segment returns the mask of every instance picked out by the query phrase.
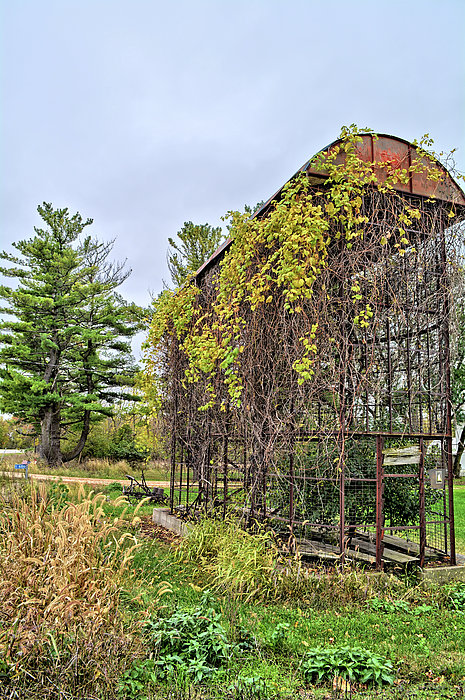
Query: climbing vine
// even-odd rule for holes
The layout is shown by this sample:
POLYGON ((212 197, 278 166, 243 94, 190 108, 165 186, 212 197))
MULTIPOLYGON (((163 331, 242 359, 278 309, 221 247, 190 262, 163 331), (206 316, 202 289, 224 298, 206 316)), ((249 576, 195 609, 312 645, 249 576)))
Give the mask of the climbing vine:
MULTIPOLYGON (((363 132, 352 126, 342 130, 341 139, 334 147, 317 155, 311 163, 312 171, 321 171, 321 178, 309 178, 304 172, 290 180, 282 189, 279 196, 254 217, 236 212, 229 212, 231 243, 206 289, 193 278, 174 292, 164 292, 156 305, 148 343, 148 367, 155 367, 161 348, 175 343, 178 363, 182 357, 182 386, 203 382, 204 399, 198 407, 205 410, 216 403, 224 408, 228 403, 239 407, 244 399, 245 359, 253 348, 257 351, 268 324, 276 323, 276 310, 279 309, 279 324, 287 323, 287 332, 294 340, 288 369, 299 386, 312 381, 321 350, 336 342, 322 313, 322 305, 334 315, 342 314, 342 296, 350 300, 350 307, 344 307, 344 328, 359 328, 361 333, 373 322, 380 288, 366 271, 366 257, 378 258, 380 248, 387 247, 400 258, 415 248, 410 236, 421 228, 421 220, 429 214, 397 190, 400 185, 407 185, 414 174, 439 183, 445 172, 424 148, 432 145, 427 136, 416 145, 415 157, 408 163, 399 162, 391 153, 381 153, 382 160, 368 162, 361 157, 359 149, 363 132), (353 253, 352 273, 346 276, 337 266, 351 249, 353 253), (389 226, 383 226, 383 209, 388 202, 389 226), (364 273, 357 272, 357 262, 363 255, 364 273), (338 249, 338 254, 331 257, 330 252, 338 249), (291 319, 299 315, 298 324, 291 319)), ((455 216, 449 206, 448 216, 455 216)))

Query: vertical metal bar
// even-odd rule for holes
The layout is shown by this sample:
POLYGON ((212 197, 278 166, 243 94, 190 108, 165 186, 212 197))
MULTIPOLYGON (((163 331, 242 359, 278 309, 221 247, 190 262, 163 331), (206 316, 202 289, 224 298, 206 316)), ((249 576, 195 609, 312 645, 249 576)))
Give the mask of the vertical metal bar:
POLYGON ((262 473, 262 519, 265 520, 266 518, 267 490, 267 468, 263 459, 261 467, 262 473))
POLYGON ((204 495, 204 510, 206 514, 208 510, 209 501, 211 496, 210 489, 210 481, 209 476, 210 478, 209 468, 210 466, 209 461, 205 465, 205 463, 201 464, 201 476, 202 480, 201 482, 204 495))
MULTIPOLYGON (((293 531, 294 517, 294 491, 295 487, 294 462, 294 430, 292 429, 290 449, 289 460, 289 477, 290 481, 289 498, 289 526, 291 535, 293 531)), ((291 413, 294 417, 294 401, 292 398, 291 403, 291 413)))
POLYGON ((389 314, 388 315, 386 321, 387 348, 388 380, 388 389, 389 423, 389 429, 392 434, 393 428, 393 413, 392 390, 392 375, 391 352, 391 334, 389 314))
POLYGON ((449 299, 450 289, 447 271, 447 259, 444 226, 444 222, 441 227, 442 280, 444 292, 443 332, 445 348, 445 366, 446 394, 445 398, 446 402, 446 427, 447 437, 446 441, 447 449, 449 513, 450 564, 456 566, 455 535, 453 483, 452 435, 452 409, 451 386, 450 355, 449 332, 449 324, 450 304, 449 299))
MULTIPOLYGON (((406 321, 406 349, 407 371, 407 384, 408 406, 408 418, 410 431, 413 431, 412 414, 412 388, 411 365, 411 359, 410 354, 411 348, 410 337, 409 314, 409 306, 408 291, 406 291, 406 311, 405 315, 406 321)), ((406 280, 408 275, 407 266, 404 257, 404 273, 406 280)))
POLYGON ((422 569, 425 564, 426 534, 426 524, 425 501, 425 490, 424 467, 424 442, 422 438, 420 438, 420 450, 419 473, 419 516, 420 534, 419 551, 420 559, 419 564, 422 569))
POLYGON ((382 561, 384 545, 383 546, 384 528, 384 477, 383 454, 383 437, 378 435, 376 438, 376 569, 379 571, 383 569, 383 561, 382 561))
POLYGON ((364 331, 365 349, 364 355, 365 373, 366 390, 365 393, 365 428, 367 432, 370 430, 369 419, 369 402, 368 379, 368 338, 367 327, 364 331))
POLYGON ((223 505, 223 519, 227 518, 226 517, 227 508, 228 486, 228 421, 226 424, 223 446, 223 505))
POLYGON ((245 434, 244 433, 243 444, 243 481, 244 491, 246 492, 249 487, 249 479, 247 459, 247 443, 245 434))
POLYGON ((173 513, 174 511, 174 486, 175 480, 176 458, 176 420, 174 419, 173 421, 171 443, 171 459, 170 482, 170 512, 173 513))
POLYGON ((454 509, 453 496, 453 467, 452 444, 452 436, 448 436, 446 439, 447 449, 447 457, 448 493, 449 517, 449 534, 450 556, 450 561, 451 565, 456 566, 455 533, 454 509))
MULTIPOLYGON (((423 422, 423 398, 424 394, 421 367, 422 369, 422 344, 420 332, 420 324, 419 315, 421 307, 421 289, 419 286, 420 282, 416 281, 414 296, 415 302, 415 306, 417 310, 416 319, 417 361, 417 388, 416 393, 418 397, 418 412, 419 424, 418 428, 421 433, 424 429, 423 422)), ((420 261, 418 257, 418 252, 416 252, 416 269, 420 270, 420 261)))
POLYGON ((186 510, 188 510, 189 502, 190 481, 190 460, 187 460, 186 469, 186 510))
POLYGON ((289 524, 290 532, 293 533, 294 515, 294 454, 293 445, 292 445, 290 454, 289 459, 289 476, 290 480, 289 503, 289 524))
POLYGON ((426 321, 427 325, 426 332, 427 354, 427 379, 428 401, 428 411, 429 423, 428 432, 433 432, 433 416, 431 394, 431 362, 430 339, 430 321, 428 316, 426 321))
MULTIPOLYGON (((446 489, 444 483, 443 494, 443 508, 444 530, 444 550, 447 555, 448 549, 448 515, 447 496, 446 489)), ((448 462, 446 458, 447 454, 447 447, 443 439, 441 442, 441 467, 448 471, 448 462)))
MULTIPOLYGON (((182 495, 182 486, 183 470, 184 456, 185 452, 184 447, 185 446, 181 445, 181 451, 180 466, 179 479, 178 500, 178 504, 181 505, 182 495)), ((187 447, 186 452, 187 461, 188 461, 188 457, 189 451, 187 447)))
POLYGON ((339 466, 340 471, 339 486, 339 546, 340 554, 343 555, 345 548, 345 466, 344 443, 343 444, 343 448, 340 453, 339 466))

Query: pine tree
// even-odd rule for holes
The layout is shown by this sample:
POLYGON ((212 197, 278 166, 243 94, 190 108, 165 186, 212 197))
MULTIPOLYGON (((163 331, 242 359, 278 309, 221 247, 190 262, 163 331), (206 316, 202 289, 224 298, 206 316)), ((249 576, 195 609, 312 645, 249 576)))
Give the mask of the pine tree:
POLYGON ((136 368, 130 353, 130 339, 140 327, 140 311, 133 305, 128 305, 116 291, 130 273, 120 264, 113 264, 108 260, 113 244, 82 236, 84 229, 92 223, 91 219, 83 220, 78 212, 71 217, 67 209, 54 210, 51 204, 45 203, 37 209, 47 227, 35 229, 35 237, 12 244, 19 255, 2 252, 0 258, 11 266, 0 268, 3 275, 17 280, 17 287, 0 286, 0 297, 7 304, 0 311, 8 318, 0 323, 0 409, 32 424, 40 437, 39 454, 49 465, 56 466, 78 456, 84 447, 92 422, 112 413, 112 404, 123 398, 134 398, 130 390, 136 368), (65 454, 61 450, 62 438, 74 436, 75 447, 65 454))
POLYGON ((221 227, 213 227, 208 224, 195 225, 190 221, 184 223, 183 228, 176 234, 181 242, 179 243, 170 238, 168 240, 172 250, 169 250, 167 255, 168 265, 174 286, 180 286, 190 275, 194 274, 197 270, 215 251, 224 237, 222 231, 221 227))

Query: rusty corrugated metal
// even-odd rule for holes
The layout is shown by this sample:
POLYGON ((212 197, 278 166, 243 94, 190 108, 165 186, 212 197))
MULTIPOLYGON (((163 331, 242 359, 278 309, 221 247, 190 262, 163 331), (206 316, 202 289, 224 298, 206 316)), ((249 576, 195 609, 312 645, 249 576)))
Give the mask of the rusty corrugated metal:
MULTIPOLYGON (((368 134, 361 134, 361 141, 357 146, 357 150, 361 159, 365 162, 378 162, 388 163, 391 169, 409 169, 416 157, 425 163, 425 156, 420 157, 415 146, 404 139, 385 134, 368 134)), ((435 160, 435 164, 445 175, 439 182, 426 178, 426 174, 415 173, 411 175, 407 184, 397 183, 395 189, 399 191, 423 197, 429 197, 449 201, 453 204, 465 207, 465 194, 443 165, 435 160)), ((315 169, 312 165, 316 156, 312 156, 287 182, 291 181, 297 174, 304 172, 316 182, 323 182, 328 175, 327 171, 315 169)), ((196 278, 212 265, 228 248, 232 242, 229 237, 195 273, 196 278)), ((261 208, 254 212, 253 217, 264 215, 272 202, 280 197, 284 185, 278 191, 269 198, 261 208)), ((334 150, 341 142, 340 138, 327 146, 316 155, 334 150)), ((344 159, 344 153, 340 152, 336 158, 336 163, 342 163, 344 159)), ((378 175, 382 180, 384 168, 374 168, 378 175)))

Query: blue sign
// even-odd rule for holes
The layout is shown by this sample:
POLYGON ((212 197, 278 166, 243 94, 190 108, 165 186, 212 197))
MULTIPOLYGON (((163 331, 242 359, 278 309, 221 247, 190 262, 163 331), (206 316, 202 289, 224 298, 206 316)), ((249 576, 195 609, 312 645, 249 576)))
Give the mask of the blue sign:
POLYGON ((27 480, 28 476, 28 469, 29 463, 30 462, 26 461, 25 462, 17 464, 14 465, 14 469, 17 470, 24 470, 25 472, 25 477, 27 480))

